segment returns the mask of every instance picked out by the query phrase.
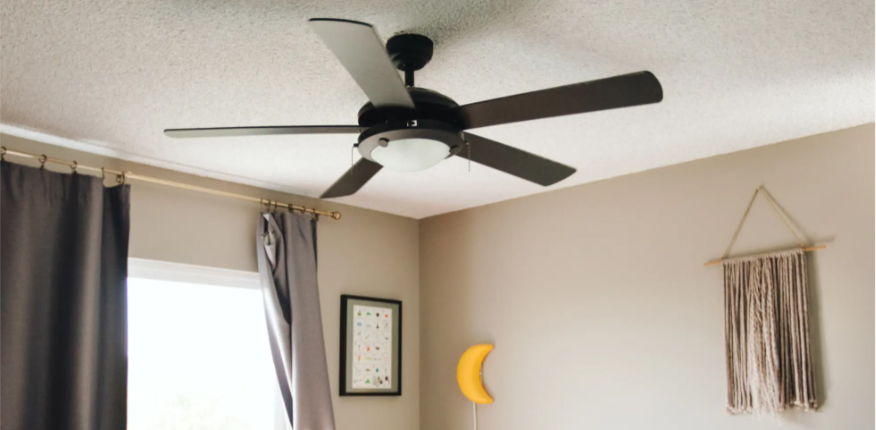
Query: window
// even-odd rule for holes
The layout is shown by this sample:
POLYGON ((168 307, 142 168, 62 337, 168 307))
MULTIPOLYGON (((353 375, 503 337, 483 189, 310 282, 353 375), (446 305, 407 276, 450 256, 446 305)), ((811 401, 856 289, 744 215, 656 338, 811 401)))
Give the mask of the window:
POLYGON ((257 274, 152 262, 132 259, 128 284, 128 430, 258 429, 284 429, 286 420, 271 356, 257 274))

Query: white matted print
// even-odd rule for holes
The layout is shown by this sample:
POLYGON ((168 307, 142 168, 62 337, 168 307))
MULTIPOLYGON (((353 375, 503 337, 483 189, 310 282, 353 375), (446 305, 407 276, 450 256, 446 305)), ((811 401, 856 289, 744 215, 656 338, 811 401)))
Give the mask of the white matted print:
POLYGON ((401 396, 402 364, 401 355, 402 305, 401 301, 396 300, 346 295, 341 295, 340 387, 339 395, 344 396, 401 396))
POLYGON ((352 372, 353 388, 383 389, 388 390, 392 388, 392 309, 372 306, 353 305, 353 367, 352 372))

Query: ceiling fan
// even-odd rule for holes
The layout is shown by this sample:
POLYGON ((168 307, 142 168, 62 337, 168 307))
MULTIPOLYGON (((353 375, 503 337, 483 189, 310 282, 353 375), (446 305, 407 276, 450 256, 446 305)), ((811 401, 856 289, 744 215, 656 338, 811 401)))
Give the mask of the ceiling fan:
POLYGON ((333 198, 354 194, 384 167, 404 171, 414 171, 426 169, 451 156, 458 156, 544 186, 559 182, 575 172, 574 168, 467 132, 474 128, 661 102, 663 89, 654 74, 645 71, 537 91, 460 106, 450 98, 434 91, 414 86, 414 72, 424 67, 432 59, 433 43, 428 37, 415 34, 400 34, 389 39, 385 48, 371 25, 350 20, 317 18, 309 20, 310 26, 340 61, 370 100, 358 113, 358 125, 278 126, 232 127, 165 130, 165 135, 176 138, 308 134, 359 134, 357 148, 363 158, 322 194, 320 198, 333 198), (395 68, 404 72, 403 82, 395 68))

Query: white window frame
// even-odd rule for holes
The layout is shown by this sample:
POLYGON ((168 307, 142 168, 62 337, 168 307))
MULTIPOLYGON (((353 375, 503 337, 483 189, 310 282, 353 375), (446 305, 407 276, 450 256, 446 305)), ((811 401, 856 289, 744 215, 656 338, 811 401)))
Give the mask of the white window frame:
POLYGON ((128 258, 128 276, 136 278, 191 283, 216 286, 222 286, 255 289, 260 289, 260 280, 258 272, 254 272, 226 269, 144 259, 136 258, 128 258))
MULTIPOLYGON (((133 278, 188 283, 205 285, 241 288, 259 290, 261 286, 259 273, 246 271, 219 268, 145 259, 137 258, 128 258, 128 277, 133 278)), ((275 430, 286 430, 291 428, 287 423, 286 411, 278 384, 275 394, 275 430)))

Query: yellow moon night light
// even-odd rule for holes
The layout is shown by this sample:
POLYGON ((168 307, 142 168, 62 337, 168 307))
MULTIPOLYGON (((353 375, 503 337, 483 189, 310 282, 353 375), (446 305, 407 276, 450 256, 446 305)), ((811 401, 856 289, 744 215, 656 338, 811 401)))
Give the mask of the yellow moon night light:
POLYGON ((464 352, 458 364, 457 371, 457 377, 458 383, 463 394, 471 401, 478 404, 489 404, 493 402, 492 398, 486 391, 483 386, 481 378, 481 370, 482 364, 486 356, 494 347, 488 344, 481 344, 473 346, 464 352))

